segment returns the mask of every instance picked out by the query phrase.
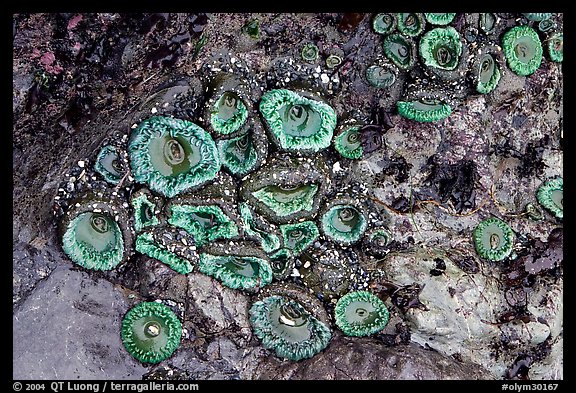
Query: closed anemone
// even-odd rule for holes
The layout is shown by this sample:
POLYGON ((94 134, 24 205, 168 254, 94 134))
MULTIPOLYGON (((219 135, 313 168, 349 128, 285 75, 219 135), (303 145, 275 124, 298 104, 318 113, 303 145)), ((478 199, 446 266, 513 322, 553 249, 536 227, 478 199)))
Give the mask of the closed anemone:
POLYGON ((334 147, 338 153, 344 157, 350 159, 358 159, 362 157, 363 152, 363 148, 361 142, 360 132, 359 131, 361 127, 359 126, 353 126, 345 129, 335 137, 334 142, 334 147))
POLYGON ((308 62, 313 62, 318 58, 318 54, 319 52, 318 48, 315 44, 311 43, 306 43, 302 48, 301 53, 302 59, 308 62))
POLYGON ((217 239, 222 239, 235 237, 239 234, 238 227, 234 221, 223 212, 221 208, 215 205, 201 205, 197 206, 180 204, 171 204, 171 216, 167 221, 172 225, 184 229, 190 234, 194 236, 196 243, 200 246, 217 239))
POLYGON ((247 237, 251 238, 259 242, 264 251, 267 253, 271 252, 280 248, 281 244, 280 238, 271 227, 270 224, 261 219, 257 220, 247 203, 244 202, 239 204, 239 211, 244 231, 247 237))
POLYGON ((123 344, 126 349, 133 357, 142 362, 156 364, 170 357, 178 347, 180 343, 182 332, 181 322, 173 311, 167 306, 160 303, 150 302, 142 302, 127 312, 122 321, 121 332, 121 336, 123 344))
POLYGON ((170 250, 171 247, 161 244, 155 237, 153 232, 145 232, 137 236, 136 243, 136 251, 162 262, 173 270, 181 274, 187 274, 193 271, 193 266, 192 262, 197 263, 198 256, 194 253, 195 260, 191 261, 175 253, 170 250))
POLYGON ((283 238, 284 247, 288 248, 294 256, 298 255, 309 247, 319 236, 319 231, 316 225, 313 221, 305 221, 298 223, 281 225, 280 228, 283 238))
POLYGON ((145 189, 142 189, 132 194, 131 199, 131 203, 134 213, 134 227, 137 232, 146 227, 158 225, 160 222, 156 212, 160 212, 161 206, 157 206, 157 199, 153 197, 149 191, 145 189))
POLYGON ((563 178, 559 177, 558 178, 552 179, 545 182, 537 189, 537 199, 540 204, 541 205, 552 213, 558 218, 563 219, 563 178))
POLYGON ((154 117, 144 121, 132 132, 128 148, 131 162, 132 174, 137 182, 146 184, 154 191, 171 198, 185 190, 197 188, 209 182, 214 179, 221 166, 217 148, 211 136, 196 124, 187 121, 165 117, 154 117))
POLYGON ((435 25, 446 25, 450 23, 454 18, 456 14, 457 13, 424 13, 425 17, 428 22, 435 25))
POLYGON ((416 47, 414 43, 410 38, 400 34, 394 33, 386 36, 383 42, 383 47, 386 57, 392 61, 399 69, 408 70, 414 66, 416 59, 416 47))
POLYGON ((267 125, 271 138, 280 149, 296 152, 311 153, 327 148, 330 144, 337 121, 334 109, 322 102, 285 89, 275 89, 267 92, 263 95, 259 107, 261 113, 267 125))
POLYGON ((547 43, 548 54, 549 54, 551 60, 555 62, 563 62, 563 33, 554 33, 548 38, 547 43))
POLYGON ((356 291, 348 293, 339 299, 334 310, 336 324, 345 335, 358 337, 371 335, 381 330, 387 325, 389 318, 389 312, 385 304, 376 296, 366 291, 356 291))
POLYGON ((414 13, 398 13, 397 16, 397 25, 399 32, 407 36, 412 37, 421 34, 425 26, 425 22, 422 14, 414 13))
POLYGON ((493 217, 485 220, 479 223, 473 232, 473 239, 476 250, 479 256, 485 259, 493 261, 500 261, 506 258, 512 253, 514 238, 514 233, 507 223, 497 218, 493 217))
POLYGON ((112 184, 116 184, 120 181, 126 170, 123 166, 122 163, 119 151, 115 146, 104 146, 98 153, 94 167, 95 171, 102 175, 106 181, 112 184))
POLYGON ((314 198, 319 187, 315 184, 298 184, 296 185, 270 185, 258 190, 253 193, 254 197, 271 209, 274 209, 279 216, 287 216, 302 210, 311 210, 313 206, 314 198))
POLYGON ((462 52, 462 44, 458 32, 453 27, 436 28, 426 32, 420 41, 419 50, 426 66, 437 68, 444 70, 453 70, 458 66, 462 52))
POLYGON ((386 13, 379 13, 374 16, 372 22, 372 26, 375 32, 383 35, 391 33, 396 27, 396 19, 394 14, 386 13))
POLYGON ((200 259, 199 270, 203 273, 211 276, 217 279, 227 286, 234 289, 255 289, 266 285, 270 283, 272 279, 272 272, 269 263, 265 260, 261 258, 250 256, 226 255, 213 255, 206 253, 202 253, 200 259))
POLYGON ((540 39, 536 31, 530 27, 525 26, 516 26, 512 28, 504 34, 502 41, 503 50, 508 63, 509 68, 515 73, 521 76, 526 76, 532 74, 540 67, 543 51, 540 39))
POLYGON ((356 206, 344 203, 342 204, 336 204, 330 207, 321 217, 321 227, 323 232, 326 236, 343 245, 348 245, 356 242, 360 239, 367 227, 367 220, 363 213, 356 206))
POLYGON ((481 13, 479 16, 479 26, 482 31, 489 34, 495 31, 497 24, 498 19, 496 15, 492 13, 481 13))
POLYGON ((79 214, 67 223, 62 240, 62 246, 63 250, 70 258, 75 263, 87 269, 102 270, 110 270, 116 267, 122 260, 124 256, 124 241, 122 233, 119 226, 116 222, 108 213, 92 212, 84 212, 79 214))
POLYGON ((285 358, 289 360, 296 361, 312 357, 324 349, 328 344, 331 338, 330 328, 307 311, 303 305, 296 301, 282 296, 269 296, 254 303, 249 310, 251 324, 255 334, 261 340, 264 347, 274 351, 278 357, 285 358))
POLYGON ((248 117, 248 109, 240 97, 236 93, 229 91, 225 91, 221 95, 215 102, 212 107, 210 119, 212 128, 218 133, 226 135, 237 131, 246 121, 248 117))

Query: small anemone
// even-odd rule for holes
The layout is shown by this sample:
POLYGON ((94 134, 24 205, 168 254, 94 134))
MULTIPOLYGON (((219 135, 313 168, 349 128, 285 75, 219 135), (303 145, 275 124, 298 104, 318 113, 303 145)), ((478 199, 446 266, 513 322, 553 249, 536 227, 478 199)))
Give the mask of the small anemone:
POLYGON ((535 21, 540 21, 551 18, 553 15, 553 13, 523 13, 523 14, 528 20, 535 21))
MULTIPOLYGON (((168 266, 173 270, 181 274, 187 274, 193 271, 193 265, 189 260, 184 258, 169 250, 169 247, 162 244, 157 240, 152 232, 145 232, 137 236, 136 243, 136 251, 158 260, 168 266)), ((195 253, 195 257, 197 263, 198 256, 195 253)))
POLYGON ((222 139, 218 140, 217 145, 222 166, 235 176, 242 177, 256 170, 264 161, 266 157, 268 149, 267 140, 258 120, 249 120, 250 126, 243 132, 236 136, 229 139, 222 139))
POLYGON ((324 349, 328 344, 331 338, 331 332, 328 326, 316 318, 301 304, 295 300, 280 296, 269 296, 254 303, 249 310, 251 324, 255 334, 261 340, 264 347, 274 351, 278 357, 284 358, 294 361, 312 357, 324 349))
POLYGON ((241 219, 243 224, 243 228, 246 236, 258 242, 266 253, 269 253, 280 248, 281 244, 280 237, 275 232, 271 225, 262 218, 254 214, 247 203, 244 202, 239 204, 239 210, 241 219))
POLYGON ((193 236, 198 246, 202 246, 207 243, 219 239, 226 239, 235 237, 239 235, 238 227, 234 221, 224 213, 220 207, 216 205, 201 205, 171 204, 171 215, 168 220, 169 224, 183 229, 193 236))
POLYGON ((359 337, 368 336, 381 330, 387 325, 389 318, 389 312, 385 304, 378 297, 371 293, 366 291, 355 291, 348 293, 339 299, 334 310, 336 324, 345 335, 359 337))
POLYGON ((440 25, 442 26, 447 25, 452 22, 452 21, 456 15, 456 13, 424 13, 425 17, 428 22, 434 25, 440 25))
POLYGON ((335 54, 332 54, 327 57, 325 62, 327 67, 330 69, 333 69, 342 63, 343 59, 339 56, 335 54))
POLYGON ((311 43, 307 43, 302 47, 301 54, 302 59, 308 62, 313 62, 317 60, 319 54, 319 50, 317 46, 315 44, 311 43))
POLYGON ((491 13, 480 13, 479 16, 478 25, 480 29, 481 30, 488 34, 494 33, 498 24, 498 18, 495 14, 491 13))
POLYGON ((540 67, 543 53, 542 45, 537 33, 533 28, 524 25, 522 26, 516 26, 507 31, 502 38, 502 44, 505 56, 507 60, 509 68, 515 73, 521 76, 526 76, 532 74, 540 67))
POLYGON ((387 63, 380 62, 380 63, 370 65, 366 70, 366 79, 371 86, 381 89, 392 87, 398 78, 398 69, 394 65, 387 63))
POLYGON ((336 198, 328 204, 321 215, 320 223, 322 231, 324 235, 342 245, 349 245, 355 243, 360 240, 368 225, 366 216, 360 205, 350 198, 336 198))
POLYGON ((396 28, 397 24, 395 15, 390 13, 378 13, 373 17, 372 22, 372 27, 376 33, 383 35, 389 34, 396 28))
POLYGON ((221 135, 229 135, 239 130, 245 123, 249 115, 247 87, 245 82, 241 77, 227 73, 222 73, 217 75, 214 79, 210 81, 208 88, 210 96, 206 105, 205 117, 209 120, 209 130, 221 135))
POLYGON ((338 153, 342 156, 349 159, 358 159, 362 157, 363 153, 363 148, 361 142, 361 138, 359 130, 361 129, 361 126, 352 126, 343 129, 340 133, 338 133, 334 139, 334 147, 338 153))
POLYGON ((182 332, 181 322, 173 311, 167 306, 160 303, 152 302, 143 302, 130 309, 123 319, 121 329, 121 336, 123 344, 126 349, 133 357, 142 362, 156 364, 170 357, 178 347, 180 343, 182 332))
POLYGON ((290 249, 286 248, 281 248, 270 254, 270 264, 272 272, 274 279, 278 280, 282 280, 288 277, 292 272, 295 266, 295 260, 290 249))
POLYGON ((367 231, 364 237, 363 244, 363 248, 367 254, 376 256, 377 257, 384 257, 389 250, 389 246, 393 239, 392 235, 388 229, 382 227, 378 227, 367 231))
POLYGON ((287 89, 275 89, 267 92, 263 95, 259 107, 260 111, 267 125, 272 141, 281 149, 294 152, 311 153, 327 148, 330 144, 337 121, 336 113, 332 107, 310 95, 306 96, 287 89))
POLYGON ((211 276, 217 279, 225 285, 233 289, 256 290, 268 284, 272 281, 272 272, 268 257, 258 248, 246 241, 236 241, 238 242, 218 243, 212 243, 200 257, 199 270, 203 273, 211 276))
POLYGON ((418 13, 397 13, 397 27, 400 33, 410 37, 414 37, 422 33, 425 27, 425 21, 423 15, 418 13))
POLYGON ((425 33, 420 42, 419 48, 421 57, 422 57, 426 66, 437 68, 444 70, 454 70, 458 65, 462 54, 463 46, 458 33, 453 27, 447 27, 443 28, 435 28, 425 33))
POLYGON ((552 61, 557 62, 563 62, 563 32, 558 32, 551 35, 547 40, 547 47, 549 56, 552 61))
POLYGON ((473 232, 473 239, 476 251, 482 258, 493 261, 501 261, 510 255, 513 249, 514 233, 508 224, 497 218, 493 217, 485 220, 479 223, 473 232))
POLYGON ((563 219, 563 177, 557 177, 559 178, 552 179, 545 182, 537 189, 537 200, 542 206, 551 212, 558 218, 563 219))
POLYGON ((162 207, 160 199, 155 197, 146 189, 142 189, 133 193, 131 197, 131 203, 134 214, 134 227, 137 232, 141 231, 145 227, 155 226, 160 224, 160 220, 158 217, 162 207))
POLYGON ((100 174, 108 183, 115 184, 119 182, 126 171, 122 161, 121 154, 118 148, 114 146, 108 145, 99 150, 94 166, 94 170, 100 174))
POLYGON ((149 188, 170 198, 186 190, 199 187, 214 179, 221 166, 217 148, 211 136, 196 124, 183 120, 157 116, 143 121, 137 128, 132 131, 128 148, 133 176, 138 183, 148 184, 149 188))
POLYGON ((319 231, 316 225, 313 221, 305 221, 297 223, 281 225, 280 228, 283 238, 284 247, 290 249, 293 256, 297 256, 309 247, 319 236, 319 231))
POLYGON ((544 33, 552 30, 556 28, 557 26, 554 20, 550 19, 546 19, 541 21, 538 23, 538 30, 539 30, 544 33))
POLYGON ((403 70, 410 70, 414 65, 416 61, 416 45, 412 39, 401 34, 395 33, 386 36, 382 44, 385 56, 393 62, 398 67, 403 70))
POLYGON ((482 94, 487 94, 494 90, 498 84, 501 78, 500 62, 501 50, 497 47, 493 45, 488 45, 478 49, 477 53, 470 67, 470 73, 473 84, 478 92, 482 94))

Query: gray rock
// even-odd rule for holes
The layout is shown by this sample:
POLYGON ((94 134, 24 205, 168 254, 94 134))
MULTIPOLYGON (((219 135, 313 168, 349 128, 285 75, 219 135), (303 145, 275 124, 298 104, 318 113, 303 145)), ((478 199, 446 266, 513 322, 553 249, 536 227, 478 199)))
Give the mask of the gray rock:
POLYGON ((45 280, 40 283, 13 316, 13 379, 120 379, 139 379, 148 370, 131 357, 123 347, 120 337, 120 326, 122 318, 129 307, 123 295, 108 281, 96 279, 84 272, 72 270, 65 267, 59 267, 45 280))

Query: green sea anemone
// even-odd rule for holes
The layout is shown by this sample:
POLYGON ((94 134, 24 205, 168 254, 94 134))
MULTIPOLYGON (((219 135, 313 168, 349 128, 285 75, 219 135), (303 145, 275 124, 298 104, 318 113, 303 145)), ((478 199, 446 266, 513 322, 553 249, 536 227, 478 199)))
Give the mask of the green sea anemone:
POLYGON ((394 65, 387 63, 381 62, 377 64, 373 64, 366 69, 366 79, 371 86, 381 89, 391 87, 396 81, 398 77, 398 69, 394 65))
POLYGON ((563 32, 558 32, 551 35, 547 40, 547 47, 549 56, 552 61, 557 62, 563 62, 563 32))
POLYGON ((371 293, 366 291, 355 291, 350 292, 339 299, 334 310, 336 324, 345 335, 359 337, 368 336, 381 330, 387 325, 389 318, 389 312, 385 304, 378 297, 371 293))
POLYGON ((116 184, 119 182, 126 171, 121 159, 119 149, 114 146, 107 145, 100 150, 96 158, 94 165, 94 170, 100 174, 108 182, 112 184, 116 184))
POLYGON ((412 40, 412 39, 401 34, 395 33, 386 36, 383 42, 383 48, 385 56, 389 59, 398 67, 403 70, 410 70, 414 65, 416 61, 416 46, 412 40))
POLYGON ((357 242, 363 235, 367 227, 367 218, 359 203, 354 202, 351 198, 336 198, 329 203, 323 211, 320 221, 322 231, 324 235, 342 245, 349 245, 357 242))
POLYGON ((259 106, 260 111, 267 125, 272 141, 281 149, 293 152, 308 153, 314 153, 326 148, 330 145, 337 120, 335 110, 325 103, 309 95, 304 95, 285 89, 275 89, 267 92, 263 95, 259 106))
POLYGON ((123 344, 126 349, 133 357, 142 362, 156 364, 170 357, 178 347, 180 343, 182 332, 181 322, 173 311, 167 306, 163 304, 154 302, 143 302, 130 309, 123 319, 121 329, 121 336, 123 344))
POLYGON ((453 27, 447 27, 443 28, 435 28, 425 33, 420 42, 419 48, 421 56, 426 66, 437 68, 444 70, 453 70, 458 66, 463 46, 458 33, 453 27))
POLYGON ((363 148, 361 144, 360 132, 361 126, 353 126, 345 128, 339 133, 338 133, 334 139, 334 147, 338 153, 342 156, 349 159, 358 159, 362 157, 363 153, 363 148))
POLYGON ((261 340, 264 347, 274 351, 278 357, 285 358, 289 360, 296 361, 312 357, 324 349, 328 344, 331 338, 331 333, 328 326, 316 318, 301 304, 295 300, 280 296, 269 296, 254 303, 249 310, 251 324, 255 334, 261 340))
POLYGON ((481 30, 488 34, 495 32, 498 22, 498 18, 495 14, 491 13, 480 13, 479 18, 478 25, 480 29, 481 30))
POLYGON ((242 177, 254 171, 263 163, 266 158, 268 150, 268 144, 263 130, 261 129, 259 121, 249 119, 250 126, 243 132, 237 136, 229 139, 221 139, 217 141, 217 145, 222 166, 235 176, 242 177))
POLYGON ((309 247, 319 236, 319 231, 316 225, 313 221, 304 221, 298 223, 281 225, 280 230, 282 234, 284 247, 290 249, 293 256, 297 256, 309 247))
POLYGON ((274 279, 278 280, 282 280, 288 277, 292 272, 295 266, 295 260, 290 249, 286 248, 281 248, 273 252, 270 256, 270 264, 272 272, 274 279))
POLYGON ((342 63, 343 59, 339 56, 334 54, 332 54, 327 57, 325 62, 327 67, 330 69, 333 69, 342 63))
POLYGON ((158 198, 154 197, 148 189, 141 189, 141 190, 134 192, 131 197, 131 203, 134 213, 134 227, 137 232, 141 231, 145 227, 160 225, 160 221, 158 217, 161 211, 162 205, 158 198))
POLYGON ((545 33, 550 31, 556 28, 558 26, 557 25, 554 20, 550 19, 546 19, 541 21, 538 23, 538 30, 545 33))
POLYGON ((473 239, 476 250, 480 257, 493 261, 500 261, 508 257, 512 252, 514 240, 514 233, 508 224, 497 218, 493 217, 485 220, 478 224, 473 233, 473 239))
POLYGON ((236 237, 239 233, 237 224, 229 217, 225 214, 219 206, 215 205, 203 205, 171 204, 171 215, 168 220, 169 224, 183 229, 193 236, 198 246, 202 246, 217 239, 224 239, 236 237))
POLYGON ((363 249, 367 254, 372 255, 379 257, 384 257, 389 250, 389 246, 393 239, 392 235, 388 229, 382 227, 378 227, 369 230, 365 233, 363 241, 363 249))
POLYGON ((239 204, 239 209, 244 231, 246 236, 258 242, 266 253, 269 253, 281 247, 281 241, 276 229, 271 224, 267 222, 261 217, 255 214, 247 203, 244 202, 239 204))
POLYGON ((319 53, 318 47, 315 44, 311 43, 306 43, 302 48, 301 53, 302 59, 308 62, 313 62, 317 60, 319 53))
POLYGON ((397 27, 400 33, 410 37, 413 37, 421 34, 424 29, 425 25, 425 21, 423 15, 418 13, 398 13, 397 16, 397 27))
POLYGON ((523 14, 528 20, 535 21, 540 21, 551 18, 553 15, 553 13, 523 13, 523 14))
POLYGON ((532 74, 540 67, 542 58, 543 51, 540 39, 536 31, 528 26, 524 25, 522 26, 516 26, 507 31, 504 35, 502 41, 502 46, 510 69, 515 73, 521 76, 526 76, 532 74))
POLYGON ((456 13, 424 13, 425 17, 428 22, 434 25, 440 25, 442 26, 447 25, 452 22, 452 21, 456 15, 456 13))
POLYGON ((470 67, 470 73, 473 85, 475 86, 477 92, 483 94, 487 94, 494 90, 500 81, 501 73, 499 60, 501 55, 501 50, 495 46, 492 45, 488 46, 480 47, 470 67))
POLYGON ((248 119, 249 110, 248 87, 246 81, 241 77, 225 72, 221 72, 212 79, 207 84, 209 98, 206 104, 206 108, 204 114, 205 118, 209 119, 208 130, 216 134, 223 135, 230 135, 241 129, 248 119))
POLYGON ((421 122, 435 122, 447 118, 452 112, 450 105, 440 99, 428 98, 423 97, 417 100, 407 101, 397 101, 397 107, 398 113, 402 116, 409 119, 421 122))
MULTIPOLYGON (((165 264, 175 271, 181 274, 187 274, 193 271, 193 266, 192 261, 194 265, 198 263, 198 255, 195 251, 186 258, 183 257, 170 250, 171 247, 163 244, 161 242, 155 235, 156 232, 145 232, 137 236, 136 243, 136 251, 155 259, 165 264), (190 260, 191 257, 195 257, 193 261, 190 260)), ((197 248, 194 244, 191 244, 191 247, 197 248)))
POLYGON ((146 184, 154 191, 171 198, 185 190, 194 189, 204 185, 214 179, 221 166, 217 148, 211 136, 196 124, 183 120, 158 116, 145 120, 136 128, 132 132, 128 148, 131 163, 132 173, 136 182, 146 184))
POLYGON ((394 14, 386 13, 378 13, 373 17, 372 22, 372 27, 376 33, 384 35, 391 33, 395 29, 397 25, 396 19, 394 14))
POLYGON ((558 218, 563 219, 563 177, 558 177, 545 182, 537 189, 537 200, 542 206, 551 212, 558 218))

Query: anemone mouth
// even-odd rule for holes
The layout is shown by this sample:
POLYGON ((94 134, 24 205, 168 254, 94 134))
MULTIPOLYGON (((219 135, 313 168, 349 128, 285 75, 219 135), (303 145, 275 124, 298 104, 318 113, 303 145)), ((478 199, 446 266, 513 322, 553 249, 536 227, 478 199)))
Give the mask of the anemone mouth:
POLYGON ((292 255, 297 256, 309 247, 319 236, 319 231, 316 225, 313 221, 305 221, 300 223, 280 225, 280 230, 282 234, 284 247, 291 251, 292 255))
POLYGON ((555 62, 563 62, 563 33, 555 33, 550 36, 547 43, 548 52, 551 60, 555 62))
POLYGON ((220 134, 226 135, 234 132, 241 128, 245 123, 248 117, 248 110, 246 105, 240 97, 239 95, 232 91, 225 91, 220 96, 213 104, 211 110, 210 120, 213 130, 220 134))
POLYGON ((447 25, 452 22, 452 21, 456 15, 456 13, 424 13, 425 17, 428 22, 434 25, 440 25, 442 26, 447 25))
POLYGON ((62 246, 63 250, 73 262, 87 269, 100 270, 110 270, 116 267, 122 260, 124 256, 124 241, 122 233, 119 226, 108 213, 90 212, 84 212, 79 214, 69 222, 65 230, 62 240, 62 246))
POLYGON ((384 35, 391 33, 395 29, 397 24, 396 19, 394 14, 386 13, 380 13, 375 15, 372 21, 372 27, 376 33, 384 35))
POLYGON ((381 330, 387 325, 389 318, 389 313, 387 308, 383 302, 376 296, 366 291, 355 291, 350 292, 339 299, 334 310, 336 324, 346 335, 359 337, 373 334, 381 330))
POLYGON ((514 235, 513 231, 505 222, 494 217, 481 221, 473 232, 473 239, 476 250, 480 257, 493 261, 500 261, 505 259, 511 254, 513 249, 514 235))
POLYGON ((308 184, 303 183, 294 185, 269 185, 253 192, 252 195, 259 201, 265 205, 270 209, 274 210, 278 216, 283 217, 288 216, 301 211, 311 211, 314 206, 314 200, 320 186, 314 183, 308 184))
POLYGON ((142 122, 132 133, 128 148, 131 162, 132 174, 137 182, 147 184, 153 190, 170 198, 188 189, 204 185, 213 179, 219 170, 221 165, 216 145, 209 134, 197 125, 188 121, 164 117, 153 117, 142 122))
POLYGON ((350 204, 343 203, 333 205, 322 215, 321 222, 321 226, 324 234, 339 243, 344 245, 348 245, 357 242, 361 238, 367 227, 367 222, 366 218, 360 209, 350 204))
POLYGON ((392 61, 399 69, 408 70, 410 69, 415 65, 416 47, 412 39, 397 33, 393 33, 386 36, 383 42, 383 47, 386 57, 392 61))
POLYGON ((133 357, 142 362, 147 363, 158 363, 170 357, 178 347, 181 339, 182 329, 180 321, 174 312, 168 307, 160 303, 150 302, 142 302, 127 312, 122 322, 121 331, 122 341, 126 349, 133 357))
POLYGON ((532 74, 540 67, 543 51, 541 42, 536 31, 528 26, 515 26, 505 33, 502 40, 504 52, 509 68, 515 73, 521 76, 526 76, 532 74))
POLYGON ((371 86, 382 89, 384 88, 388 88, 396 82, 398 73, 396 68, 390 64, 373 64, 366 69, 366 79, 371 86))
POLYGON ((556 216, 557 218, 562 219, 563 217, 563 178, 560 177, 552 179, 545 182, 537 189, 537 199, 539 204, 556 216))
POLYGON ((94 166, 95 171, 99 173, 109 183, 116 184, 120 181, 126 170, 122 162, 119 149, 114 146, 108 146, 103 147, 98 154, 94 166))
POLYGON ((397 16, 397 27, 400 32, 405 35, 410 37, 414 37, 422 33, 425 26, 425 22, 422 14, 412 13, 398 13, 397 16))
POLYGON ((426 66, 437 68, 443 70, 453 70, 458 66, 462 52, 462 44, 458 32, 452 27, 435 28, 425 33, 420 42, 419 48, 421 57, 422 57, 426 66))
POLYGON ((190 260, 184 258, 169 250, 169 248, 161 244, 155 239, 153 234, 149 232, 146 232, 139 235, 136 239, 136 251, 162 262, 173 270, 181 274, 187 274, 193 271, 193 265, 190 260))
POLYGON ((444 100, 432 97, 421 97, 421 98, 409 101, 397 101, 397 107, 398 113, 402 116, 411 120, 422 122, 435 122, 447 118, 451 113, 452 109, 444 100))
POLYGON ((360 132, 361 126, 353 126, 345 129, 335 137, 334 142, 334 147, 337 152, 342 156, 349 159, 358 159, 362 157, 364 150, 361 143, 361 139, 360 132))
POLYGON ((314 152, 327 148, 330 144, 336 124, 336 113, 330 106, 320 101, 308 98, 289 90, 277 89, 266 92, 262 97, 259 108, 266 122, 271 138, 280 149, 291 151, 314 152))
POLYGON ((323 350, 328 344, 331 338, 331 333, 329 327, 315 317, 301 304, 295 300, 275 295, 255 302, 249 310, 251 324, 256 335, 261 340, 264 347, 274 351, 278 357, 296 361, 311 357, 323 350))
POLYGON ((237 224, 217 205, 203 205, 171 204, 171 216, 168 220, 169 224, 183 229, 193 236, 198 246, 202 246, 207 243, 219 239, 226 239, 238 236, 239 232, 237 224))
POLYGON ((258 289, 268 284, 272 281, 272 271, 269 262, 263 258, 252 256, 228 255, 215 255, 207 253, 202 253, 200 259, 199 270, 203 273, 211 276, 217 279, 225 285, 233 289, 243 289, 245 290, 258 289))

